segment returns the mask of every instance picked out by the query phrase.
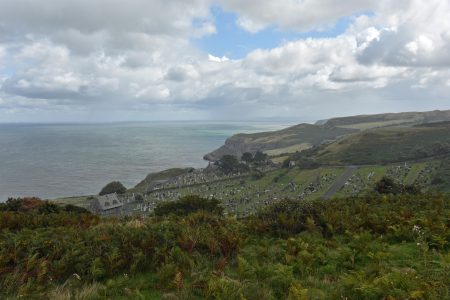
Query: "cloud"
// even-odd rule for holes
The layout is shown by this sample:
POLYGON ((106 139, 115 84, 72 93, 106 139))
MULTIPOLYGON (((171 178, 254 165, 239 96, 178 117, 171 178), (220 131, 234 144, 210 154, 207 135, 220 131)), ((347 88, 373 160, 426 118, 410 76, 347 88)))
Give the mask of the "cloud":
POLYGON ((126 1, 116 0, 98 0, 94 1, 88 0, 62 0, 58 1, 44 0, 38 2, 31 0, 17 0, 13 1, 0 1, 0 20, 9 25, 17 26, 18 30, 27 31, 32 30, 38 33, 45 33, 71 29, 76 30, 83 34, 92 34, 100 31, 133 33, 182 35, 191 30, 192 18, 209 18, 208 0, 190 0, 156 1, 130 0, 126 1))
POLYGON ((224 62, 229 61, 229 58, 225 56, 221 57, 222 58, 214 56, 210 54, 208 56, 208 60, 212 62, 224 62))
POLYGON ((305 0, 301 1, 295 0, 282 0, 274 1, 270 0, 250 1, 228 0, 221 0, 220 3, 228 10, 239 13, 240 17, 236 23, 244 29, 253 33, 259 31, 268 26, 276 26, 285 29, 293 29, 299 31, 308 31, 314 29, 331 25, 341 18, 358 13, 371 10, 377 7, 377 1, 373 0, 357 0, 339 1, 339 3, 333 0, 305 0))
POLYGON ((352 17, 348 28, 340 35, 326 38, 310 37, 284 42, 273 48, 254 49, 241 59, 215 56, 199 49, 195 41, 204 35, 219 34, 211 10, 211 2, 207 0, 170 1, 154 0, 107 1, 67 0, 56 1, 0 1, 0 121, 30 118, 57 119, 62 115, 77 118, 103 112, 112 117, 133 116, 147 119, 157 115, 164 119, 186 115, 217 119, 275 117, 294 117, 311 119, 356 113, 443 108, 448 108, 450 87, 450 5, 447 1, 431 0, 427 2, 413 0, 403 1, 346 1, 338 4, 330 0, 310 1, 246 1, 224 0, 213 2, 237 14, 237 23, 251 33, 270 26, 298 31, 324 28, 343 16, 351 16, 361 11, 372 10, 371 14, 352 17))
POLYGON ((450 67, 450 58, 448 54, 450 51, 450 4, 448 1, 436 0, 431 0, 426 2, 415 0, 411 0, 393 4, 386 4, 373 21, 374 26, 378 27, 376 37, 367 43, 358 56, 360 62, 366 64, 379 64, 399 66, 430 67, 450 67))

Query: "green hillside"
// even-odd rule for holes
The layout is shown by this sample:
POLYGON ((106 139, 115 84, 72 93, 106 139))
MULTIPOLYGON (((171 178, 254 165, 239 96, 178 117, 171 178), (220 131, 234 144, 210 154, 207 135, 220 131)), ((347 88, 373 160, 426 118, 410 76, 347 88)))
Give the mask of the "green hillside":
POLYGON ((323 147, 317 149, 309 155, 315 158, 317 161, 328 164, 380 164, 416 160, 442 155, 446 155, 450 154, 450 122, 444 122, 440 123, 435 123, 419 125, 411 127, 392 127, 368 130, 345 137, 337 141, 323 147))

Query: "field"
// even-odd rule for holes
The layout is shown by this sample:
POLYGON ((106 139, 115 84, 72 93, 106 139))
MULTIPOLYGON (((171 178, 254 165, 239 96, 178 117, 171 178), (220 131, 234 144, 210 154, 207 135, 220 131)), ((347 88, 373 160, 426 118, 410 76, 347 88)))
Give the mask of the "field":
POLYGON ((302 144, 298 144, 286 147, 263 151, 270 156, 274 156, 283 154, 294 153, 298 151, 301 151, 312 147, 312 145, 307 143, 300 143, 302 144))

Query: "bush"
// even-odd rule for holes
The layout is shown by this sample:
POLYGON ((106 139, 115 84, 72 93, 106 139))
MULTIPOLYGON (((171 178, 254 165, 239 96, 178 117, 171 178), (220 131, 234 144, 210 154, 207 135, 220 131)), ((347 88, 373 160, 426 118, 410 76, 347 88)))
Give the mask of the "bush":
POLYGON ((232 155, 224 155, 221 159, 216 162, 216 166, 217 164, 219 168, 224 174, 230 174, 249 171, 249 167, 245 164, 244 163, 240 163, 236 157, 232 155))
POLYGON ((250 163, 253 161, 253 157, 252 153, 248 152, 247 152, 243 153, 243 154, 241 158, 241 160, 249 164, 250 163))
POLYGON ((381 180, 376 183, 375 187, 375 191, 376 191, 380 194, 391 194, 395 195, 404 194, 408 194, 415 195, 420 193, 420 188, 414 185, 403 185, 405 184, 395 182, 394 180, 388 177, 384 176, 381 180))
POLYGON ((315 224, 313 226, 323 226, 321 219, 321 215, 325 209, 324 203, 319 201, 287 200, 283 200, 269 206, 258 214, 257 219, 257 226, 277 236, 286 236, 292 234, 298 233, 311 228, 312 224, 315 224))
POLYGON ((262 152, 258 151, 257 151, 254 156, 253 161, 255 165, 263 165, 267 163, 268 155, 262 152))
POLYGON ((204 198, 194 195, 182 197, 176 201, 167 202, 159 203, 154 210, 154 214, 157 216, 161 216, 173 214, 179 216, 186 216, 192 213, 199 211, 205 211, 214 214, 220 215, 223 213, 223 209, 220 205, 220 201, 214 198, 210 199, 208 198, 204 198))
POLYGON ((112 194, 115 193, 120 194, 124 194, 126 191, 126 189, 121 182, 117 181, 113 181, 115 182, 108 183, 105 187, 103 187, 99 194, 100 195, 112 194))
POLYGON ((86 209, 82 207, 77 206, 69 204, 65 206, 64 209, 66 212, 73 213, 82 214, 80 213, 90 214, 90 212, 86 209))

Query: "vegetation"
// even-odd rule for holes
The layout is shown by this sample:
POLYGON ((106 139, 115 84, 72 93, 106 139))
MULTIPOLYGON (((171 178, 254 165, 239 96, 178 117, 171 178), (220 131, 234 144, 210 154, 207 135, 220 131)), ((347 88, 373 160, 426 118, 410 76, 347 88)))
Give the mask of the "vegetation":
POLYGON ((399 182, 396 182, 394 179, 384 176, 381 180, 376 183, 375 187, 375 191, 381 194, 391 194, 395 195, 402 194, 419 194, 421 189, 414 185, 405 185, 399 182))
POLYGON ((235 156, 231 155, 224 155, 221 159, 216 162, 216 164, 219 168, 224 174, 232 174, 242 172, 246 172, 250 170, 248 165, 245 164, 240 162, 239 161, 235 156))
POLYGON ((215 161, 225 155, 239 155, 246 152, 253 152, 260 151, 265 152, 270 150, 290 148, 292 146, 307 147, 320 144, 326 141, 333 140, 340 136, 352 133, 359 131, 355 129, 340 128, 336 127, 306 124, 300 124, 288 128, 276 131, 248 134, 238 134, 231 137, 226 141, 225 145, 214 151, 204 156, 205 160, 215 161))
POLYGON ((434 174, 431 184, 436 188, 438 189, 446 192, 450 192, 450 158, 445 158, 447 159, 442 159, 439 164, 436 174, 434 174))
POLYGON ((143 193, 147 191, 148 186, 157 181, 166 180, 191 172, 195 169, 191 168, 173 168, 171 169, 170 169, 155 173, 151 173, 146 176, 146 178, 136 185, 134 188, 130 189, 130 192, 139 193, 143 193))
MULTIPOLYGON (((38 209, 6 211, 0 212, 0 298, 103 299, 318 299, 448 299, 450 295, 450 197, 441 195, 385 195, 360 198, 333 199, 328 201, 283 201, 273 204, 252 217, 238 220, 196 209, 194 213, 186 215, 192 209, 181 200, 175 204, 182 213, 143 219, 138 218, 102 219, 89 214, 60 211, 48 214, 40 213, 38 209), (20 218, 34 220, 17 226, 11 220, 20 218), (73 222, 84 217, 87 222, 73 222)), ((190 203, 197 203, 198 197, 192 197, 190 203)), ((26 200, 19 207, 28 207, 26 200)), ((18 206, 10 201, 10 207, 18 206)))
POLYGON ((189 196, 181 197, 178 201, 166 202, 159 203, 157 207, 155 208, 154 213, 157 216, 173 215, 182 216, 186 216, 192 213, 200 211, 208 212, 208 213, 220 215, 223 213, 223 209, 220 205, 220 201, 216 199, 212 198, 203 198, 196 195, 191 195, 189 196))
POLYGON ((126 189, 121 182, 117 181, 114 181, 109 183, 104 187, 103 187, 99 194, 100 195, 112 194, 115 193, 119 194, 123 194, 127 191, 126 189))
POLYGON ((412 127, 394 127, 370 130, 345 137, 326 146, 317 148, 312 152, 306 153, 320 162, 327 164, 378 164, 407 161, 413 161, 421 159, 439 156, 444 156, 450 154, 450 122, 440 122, 442 123, 425 124, 412 127))
POLYGON ((253 162, 253 154, 249 152, 245 152, 245 154, 244 152, 241 158, 241 161, 246 162, 244 163, 251 164, 249 163, 253 162))

